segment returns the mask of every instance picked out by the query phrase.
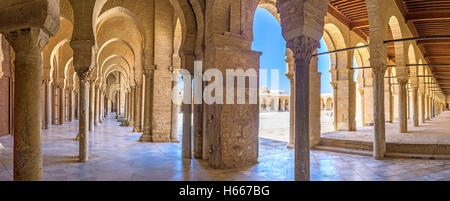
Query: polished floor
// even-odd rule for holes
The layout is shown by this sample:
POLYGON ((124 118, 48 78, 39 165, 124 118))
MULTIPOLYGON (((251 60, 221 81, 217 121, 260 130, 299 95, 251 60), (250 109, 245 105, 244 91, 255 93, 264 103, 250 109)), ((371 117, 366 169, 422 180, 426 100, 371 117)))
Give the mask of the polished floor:
MULTIPOLYGON (((386 123, 386 142, 390 143, 411 144, 443 144, 450 145, 450 111, 446 111, 437 116, 431 120, 425 123, 419 122, 419 127, 413 127, 412 119, 408 121, 408 133, 399 133, 399 126, 398 122, 390 123, 386 123)), ((354 132, 341 131, 325 133, 321 135, 324 138, 346 140, 352 140, 368 142, 373 142, 373 126, 365 127, 359 128, 354 132)))
MULTIPOLYGON (((194 159, 190 160, 181 160, 181 143, 142 143, 138 142, 140 134, 130 132, 132 128, 118 127, 119 123, 112 119, 108 119, 90 134, 90 162, 82 163, 77 162, 78 144, 75 140, 77 127, 75 122, 60 126, 53 126, 49 131, 43 131, 44 180, 55 181, 116 181, 131 180, 135 181, 148 180, 152 181, 209 180, 272 180, 276 181, 293 180, 293 150, 286 149, 286 142, 262 138, 260 140, 260 152, 259 163, 252 166, 230 170, 217 170, 209 168, 206 162, 194 159)), ((369 157, 318 151, 311 151, 311 179, 329 181, 342 180, 346 181, 361 180, 450 180, 450 161, 428 160, 394 159, 377 161, 369 157)), ((0 180, 12 180, 12 136, 0 137, 0 180)))

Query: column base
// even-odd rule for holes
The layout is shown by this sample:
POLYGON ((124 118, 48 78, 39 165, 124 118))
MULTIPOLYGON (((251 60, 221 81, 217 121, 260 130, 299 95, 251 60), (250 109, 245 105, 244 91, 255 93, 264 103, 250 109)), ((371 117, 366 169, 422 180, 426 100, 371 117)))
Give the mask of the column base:
POLYGON ((134 121, 130 121, 128 124, 129 127, 134 127, 135 122, 134 121))
POLYGON ((287 147, 289 149, 294 149, 295 147, 295 145, 293 144, 288 144, 287 147))
POLYGON ((139 142, 153 142, 153 139, 151 135, 147 135, 143 134, 140 138, 139 142))
POLYGON ((133 132, 138 133, 142 132, 142 128, 134 127, 133 130, 133 132))
POLYGON ((180 142, 180 140, 178 139, 171 139, 171 142, 180 142))

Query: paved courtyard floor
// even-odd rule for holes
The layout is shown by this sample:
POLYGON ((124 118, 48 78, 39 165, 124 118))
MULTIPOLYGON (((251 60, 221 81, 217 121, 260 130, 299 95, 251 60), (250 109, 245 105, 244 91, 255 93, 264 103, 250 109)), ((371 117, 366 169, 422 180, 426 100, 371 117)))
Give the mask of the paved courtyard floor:
MULTIPOLYGON (((413 127, 412 119, 408 121, 408 133, 399 133, 399 126, 398 122, 390 123, 386 123, 386 142, 392 143, 411 144, 450 144, 450 112, 443 112, 438 116, 430 121, 428 121, 424 124, 419 121, 419 127, 413 127)), ((373 142, 373 126, 365 127, 359 128, 354 132, 350 132, 342 131, 326 133, 322 134, 322 137, 326 138, 346 140, 352 140, 368 142, 373 142)))
MULTIPOLYGON (((90 134, 90 160, 84 164, 77 161, 78 143, 74 141, 77 131, 77 122, 68 123, 62 126, 53 126, 50 130, 42 132, 44 163, 44 180, 53 181, 124 181, 131 180, 135 181, 146 180, 154 181, 209 180, 271 180, 276 181, 293 180, 293 161, 294 151, 286 148, 286 142, 264 138, 260 138, 260 155, 258 164, 246 167, 230 170, 217 170, 209 168, 207 162, 195 159, 189 160, 181 160, 181 143, 143 143, 137 142, 141 134, 131 133, 132 128, 118 127, 119 123, 112 119, 108 119, 90 134)), ((393 159, 377 161, 369 157, 319 151, 311 151, 311 179, 328 181, 341 180, 347 181, 370 180, 450 180, 450 161, 399 159, 393 159)), ((0 179, 5 181, 12 180, 12 136, 0 137, 0 179)), ((262 136, 278 122, 278 118, 262 118, 260 123, 262 136)))

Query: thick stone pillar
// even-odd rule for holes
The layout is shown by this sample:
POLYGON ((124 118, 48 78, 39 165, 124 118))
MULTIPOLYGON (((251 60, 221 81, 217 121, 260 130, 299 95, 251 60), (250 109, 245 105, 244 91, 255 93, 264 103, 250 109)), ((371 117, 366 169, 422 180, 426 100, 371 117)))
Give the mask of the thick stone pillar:
POLYGON ((355 111, 356 109, 355 84, 353 80, 353 70, 351 70, 346 67, 341 67, 332 71, 333 76, 336 80, 331 83, 333 87, 334 105, 335 130, 342 131, 356 131, 356 126, 355 111))
POLYGON ((413 125, 414 127, 418 127, 419 125, 419 116, 418 99, 418 87, 413 87, 412 90, 412 100, 413 120, 413 125))
POLYGON ((384 99, 385 93, 384 89, 385 63, 379 61, 375 59, 371 59, 371 65, 375 67, 373 68, 374 78, 374 131, 373 152, 374 158, 379 159, 383 158, 385 153, 386 148, 385 141, 385 116, 384 99))
POLYGON ((135 95, 136 93, 135 99, 135 108, 134 121, 134 125, 133 132, 137 133, 142 132, 142 118, 141 120, 142 114, 142 83, 136 83, 136 90, 135 95))
POLYGON ((406 79, 398 79, 399 95, 398 103, 399 121, 400 133, 406 133, 408 129, 407 126, 408 122, 407 115, 407 90, 406 85, 408 84, 408 80, 406 79))
POLYGON ((95 93, 94 98, 94 125, 97 126, 99 125, 99 118, 100 114, 98 113, 100 113, 99 106, 99 95, 100 97, 99 91, 99 87, 97 84, 94 89, 95 90, 94 93, 95 93))
POLYGON ((92 81, 90 81, 89 84, 90 84, 89 95, 89 131, 94 131, 94 119, 95 101, 95 83, 92 81))
POLYGON ((58 116, 59 121, 59 125, 63 125, 65 121, 65 90, 64 85, 61 85, 59 88, 59 118, 58 116))
POLYGON ((45 82, 45 118, 44 129, 49 129, 51 124, 51 97, 52 99, 51 92, 51 82, 52 81, 48 80, 43 81, 45 82))
POLYGON ((153 142, 154 140, 152 134, 153 109, 153 99, 154 77, 155 69, 153 68, 149 68, 144 70, 145 80, 145 90, 144 111, 144 129, 143 134, 140 139, 141 142, 153 142))

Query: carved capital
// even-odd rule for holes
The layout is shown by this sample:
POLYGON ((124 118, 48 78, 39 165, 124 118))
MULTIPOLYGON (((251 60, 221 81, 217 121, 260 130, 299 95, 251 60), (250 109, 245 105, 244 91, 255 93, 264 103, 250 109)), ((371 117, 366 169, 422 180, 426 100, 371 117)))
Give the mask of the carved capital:
POLYGON ((7 33, 5 37, 10 43, 14 49, 16 56, 32 60, 40 60, 42 50, 49 41, 49 34, 43 30, 39 28, 30 27, 28 28, 20 29, 11 31, 7 33))
POLYGON ((93 54, 93 47, 95 43, 95 41, 91 40, 78 40, 74 41, 74 40, 70 42, 70 46, 72 47, 73 51, 73 65, 76 72, 81 73, 85 73, 88 71, 92 71, 94 64, 93 66, 95 59, 95 54, 93 54))
POLYGON ((408 79, 400 78, 397 79, 397 80, 399 84, 399 85, 404 86, 408 84, 408 79))
POLYGON ((147 68, 145 69, 144 70, 144 75, 148 78, 150 78, 154 76, 154 73, 155 69, 153 68, 147 68))
POLYGON ((306 36, 303 35, 288 41, 287 43, 288 49, 289 47, 292 51, 295 59, 300 59, 310 61, 314 52, 320 45, 319 41, 316 40, 306 36))

